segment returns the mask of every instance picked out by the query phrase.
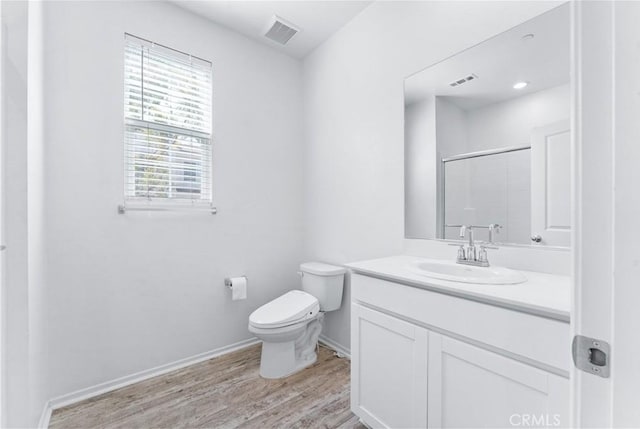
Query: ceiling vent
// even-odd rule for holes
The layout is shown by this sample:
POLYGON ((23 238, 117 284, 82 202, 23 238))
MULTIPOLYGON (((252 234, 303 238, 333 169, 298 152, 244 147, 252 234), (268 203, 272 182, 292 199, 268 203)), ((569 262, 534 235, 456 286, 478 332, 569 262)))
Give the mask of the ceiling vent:
POLYGON ((295 34, 299 32, 299 29, 298 29, 290 23, 277 16, 274 16, 274 21, 268 31, 266 32, 265 37, 274 41, 280 44, 285 45, 295 34))
POLYGON ((472 74, 457 80, 450 83, 448 84, 452 87, 455 87, 463 84, 473 80, 478 79, 478 75, 472 74))

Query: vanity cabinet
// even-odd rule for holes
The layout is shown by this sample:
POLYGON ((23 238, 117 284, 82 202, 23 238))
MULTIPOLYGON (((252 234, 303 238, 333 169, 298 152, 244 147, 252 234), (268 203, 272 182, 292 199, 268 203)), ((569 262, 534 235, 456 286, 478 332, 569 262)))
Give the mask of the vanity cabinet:
POLYGON ((351 397, 352 411, 372 428, 425 428, 462 427, 567 426, 569 402, 568 356, 567 362, 552 353, 553 347, 565 340, 568 346, 569 330, 568 323, 543 318, 385 280, 357 274, 352 274, 351 334, 352 370, 351 397), (506 324, 500 317, 513 318, 513 324, 506 324))
POLYGON ((522 426, 525 418, 524 426, 559 426, 569 407, 569 380, 567 379, 461 341, 456 340, 443 335, 431 332, 429 336, 428 383, 428 428, 462 428, 522 426), (537 424, 525 424, 531 422, 535 417, 537 424))
POLYGON ((358 414, 370 427, 409 428, 427 427, 427 387, 428 331, 423 328, 357 304, 352 304, 352 337, 358 339, 358 346, 352 349, 352 368, 351 391, 352 405, 358 409, 358 414))

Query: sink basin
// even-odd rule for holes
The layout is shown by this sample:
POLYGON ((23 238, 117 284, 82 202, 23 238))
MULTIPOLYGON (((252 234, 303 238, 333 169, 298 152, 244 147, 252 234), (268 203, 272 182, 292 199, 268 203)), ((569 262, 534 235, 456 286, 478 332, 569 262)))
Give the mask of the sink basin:
POLYGON ((427 260, 411 264, 410 269, 415 273, 428 277, 436 279, 467 283, 501 285, 525 283, 528 279, 521 273, 517 271, 502 267, 480 267, 458 264, 454 262, 431 260, 427 260))

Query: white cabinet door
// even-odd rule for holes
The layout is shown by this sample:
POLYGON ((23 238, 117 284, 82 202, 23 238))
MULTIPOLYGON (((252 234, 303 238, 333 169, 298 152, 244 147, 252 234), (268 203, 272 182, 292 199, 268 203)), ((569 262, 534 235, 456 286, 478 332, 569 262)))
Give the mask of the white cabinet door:
POLYGON ((352 322, 351 403, 352 411, 372 428, 425 428, 427 423, 427 388, 428 330, 396 318, 354 303, 352 307, 352 322))
POLYGON ((568 425, 569 395, 569 380, 564 378, 474 346, 430 331, 429 338, 428 426, 432 428, 499 427, 555 427, 568 425))
POLYGON ((531 147, 531 220, 532 236, 539 235, 542 239, 541 243, 554 246, 570 246, 571 224, 571 183, 572 179, 571 164, 571 136, 569 120, 564 120, 546 126, 534 129, 532 134, 531 147))

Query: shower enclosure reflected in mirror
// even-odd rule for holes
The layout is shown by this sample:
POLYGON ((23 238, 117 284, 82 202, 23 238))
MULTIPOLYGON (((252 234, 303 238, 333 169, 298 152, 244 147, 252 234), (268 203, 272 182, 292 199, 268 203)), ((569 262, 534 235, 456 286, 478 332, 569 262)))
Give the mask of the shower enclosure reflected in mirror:
POLYGON ((458 239, 460 225, 472 225, 485 226, 494 225, 495 235, 489 238, 489 229, 479 228, 475 231, 475 238, 487 241, 499 239, 504 242, 524 244, 529 243, 530 185, 529 177, 530 165, 530 147, 491 150, 442 159, 442 165, 444 192, 444 202, 443 229, 440 233, 441 237, 447 239, 458 239))
POLYGON ((570 155, 569 4, 563 5, 415 74, 405 79, 405 238, 440 239, 458 239, 460 225, 475 225, 476 239, 504 244, 531 244, 539 246, 570 246, 570 210, 571 174, 570 155))

